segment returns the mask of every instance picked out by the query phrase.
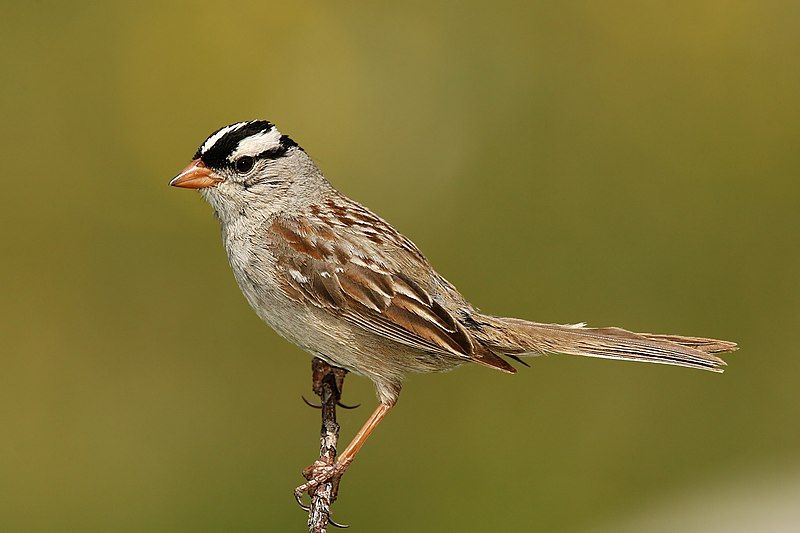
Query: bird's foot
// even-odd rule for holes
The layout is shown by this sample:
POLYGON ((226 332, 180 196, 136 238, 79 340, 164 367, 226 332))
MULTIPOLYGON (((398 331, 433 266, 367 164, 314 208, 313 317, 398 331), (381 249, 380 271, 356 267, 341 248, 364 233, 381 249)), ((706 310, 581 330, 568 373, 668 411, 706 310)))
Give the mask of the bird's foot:
MULTIPOLYGON (((331 502, 334 500, 338 491, 338 486, 342 475, 349 465, 349 462, 345 463, 336 462, 333 464, 329 464, 322 460, 317 460, 311 465, 302 470, 302 474, 307 480, 307 482, 297 487, 294 492, 295 497, 299 505, 304 511, 308 512, 311 508, 303 502, 303 495, 307 493, 312 497, 319 486, 328 482, 332 482, 331 498, 331 502)), ((329 515, 328 520, 331 525, 340 528, 346 528, 350 526, 337 523, 329 515)))
POLYGON ((301 501, 303 494, 313 495, 318 486, 324 483, 331 482, 333 485, 333 494, 337 492, 339 482, 341 477, 349 465, 349 462, 337 462, 329 464, 321 460, 317 460, 311 465, 302 470, 302 474, 307 480, 307 482, 297 487, 294 492, 297 499, 301 501))

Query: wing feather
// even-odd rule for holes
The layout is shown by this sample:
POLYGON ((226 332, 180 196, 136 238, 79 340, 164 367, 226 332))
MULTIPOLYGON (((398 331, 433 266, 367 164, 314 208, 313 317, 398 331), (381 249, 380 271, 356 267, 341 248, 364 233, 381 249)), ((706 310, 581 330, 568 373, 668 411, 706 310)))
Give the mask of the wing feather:
MULTIPOLYGON (((366 220, 366 215, 347 218, 351 226, 330 225, 306 219, 280 219, 273 221, 269 229, 275 237, 270 244, 278 262, 281 287, 288 298, 326 309, 358 327, 415 349, 467 359, 484 358, 476 353, 475 343, 462 325, 421 286, 395 266, 387 250, 386 242, 402 237, 380 234, 380 244, 373 234, 371 239, 359 234, 354 221, 366 220)), ((406 262, 412 257, 412 265, 427 274, 428 265, 416 249, 411 254, 406 239, 398 242, 406 262)))

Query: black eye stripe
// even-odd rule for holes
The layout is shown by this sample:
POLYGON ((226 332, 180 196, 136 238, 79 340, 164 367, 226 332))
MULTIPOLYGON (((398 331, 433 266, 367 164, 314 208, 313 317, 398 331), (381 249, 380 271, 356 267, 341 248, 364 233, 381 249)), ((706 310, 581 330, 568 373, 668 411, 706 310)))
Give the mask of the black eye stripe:
POLYGON ((257 159, 273 160, 281 157, 286 154, 287 149, 281 146, 279 146, 266 151, 261 153, 256 156, 257 159))

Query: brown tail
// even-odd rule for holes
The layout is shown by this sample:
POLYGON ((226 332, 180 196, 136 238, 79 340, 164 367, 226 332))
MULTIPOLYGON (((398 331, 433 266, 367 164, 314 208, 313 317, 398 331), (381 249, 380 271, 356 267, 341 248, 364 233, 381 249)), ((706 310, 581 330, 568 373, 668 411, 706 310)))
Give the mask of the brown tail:
POLYGON ((674 365, 722 372, 726 362, 712 354, 737 350, 737 344, 729 341, 684 336, 637 333, 614 327, 600 328, 586 328, 583 324, 571 325, 543 324, 512 318, 505 318, 480 315, 474 317, 474 334, 488 347, 494 351, 511 356, 557 353, 674 365))

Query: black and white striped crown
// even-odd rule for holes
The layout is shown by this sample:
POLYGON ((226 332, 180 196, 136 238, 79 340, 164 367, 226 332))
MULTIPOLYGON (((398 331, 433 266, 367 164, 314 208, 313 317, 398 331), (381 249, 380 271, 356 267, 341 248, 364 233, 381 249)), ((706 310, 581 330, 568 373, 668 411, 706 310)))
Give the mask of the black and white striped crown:
POLYGON ((221 128, 210 135, 197 150, 194 159, 201 159, 208 167, 219 168, 232 163, 240 157, 245 156, 274 159, 283 156, 289 148, 300 147, 290 138, 280 133, 273 123, 263 120, 254 120, 235 123, 221 128))

